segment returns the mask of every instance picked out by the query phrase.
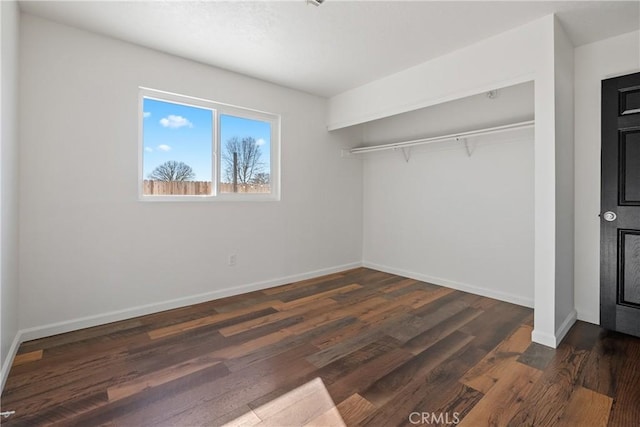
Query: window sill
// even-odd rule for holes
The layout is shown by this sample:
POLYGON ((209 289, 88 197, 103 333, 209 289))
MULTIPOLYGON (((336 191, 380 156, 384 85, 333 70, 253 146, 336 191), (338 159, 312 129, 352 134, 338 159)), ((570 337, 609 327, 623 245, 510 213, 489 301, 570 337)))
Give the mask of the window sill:
POLYGON ((211 203, 222 202, 226 203, 233 202, 273 202, 280 201, 280 196, 275 194, 255 194, 251 195, 247 194, 225 194, 221 195, 211 196, 209 195, 205 196, 187 195, 183 196, 169 195, 142 195, 137 199, 142 202, 175 202, 179 203, 188 202, 213 202, 211 203))

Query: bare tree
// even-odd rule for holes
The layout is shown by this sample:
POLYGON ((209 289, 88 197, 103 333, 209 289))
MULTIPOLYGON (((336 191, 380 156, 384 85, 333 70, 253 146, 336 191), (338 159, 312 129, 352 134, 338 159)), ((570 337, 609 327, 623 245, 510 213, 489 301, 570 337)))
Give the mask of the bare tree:
POLYGON ((196 176, 192 168, 183 162, 171 160, 164 163, 156 167, 148 176, 149 179, 159 181, 188 181, 193 180, 196 176))
POLYGON ((270 182, 270 174, 265 172, 260 172, 255 174, 253 178, 251 183, 260 185, 263 184, 269 184, 270 182))
POLYGON ((263 171, 264 164, 259 161, 262 155, 260 147, 254 138, 250 137, 245 137, 241 139, 237 137, 231 137, 226 143, 222 159, 225 164, 225 173, 227 182, 234 182, 234 153, 237 161, 235 174, 237 177, 237 183, 244 184, 252 183, 255 176, 263 171))

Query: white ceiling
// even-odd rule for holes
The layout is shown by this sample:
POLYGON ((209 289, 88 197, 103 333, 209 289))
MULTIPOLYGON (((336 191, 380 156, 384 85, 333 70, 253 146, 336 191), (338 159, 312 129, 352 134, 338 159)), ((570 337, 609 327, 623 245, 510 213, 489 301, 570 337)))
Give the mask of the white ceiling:
POLYGON ((327 97, 418 64, 555 12, 576 46, 640 29, 640 1, 470 1, 351 1, 327 0, 319 7, 306 4, 306 0, 290 1, 200 1, 68 2, 48 1, 42 2, 22 1, 19 6, 25 12, 77 27, 307 92, 327 97))

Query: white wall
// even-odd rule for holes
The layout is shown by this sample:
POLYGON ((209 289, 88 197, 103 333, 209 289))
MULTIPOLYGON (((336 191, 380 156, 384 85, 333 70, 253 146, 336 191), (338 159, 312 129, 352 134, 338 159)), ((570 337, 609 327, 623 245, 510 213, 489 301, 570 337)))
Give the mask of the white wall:
POLYGON ((474 44, 383 78, 344 92, 329 99, 329 118, 328 125, 330 129, 338 129, 407 112, 499 88, 540 78, 553 64, 552 40, 547 40, 552 34, 553 16, 549 16, 478 42, 474 44))
POLYGON ((359 225, 362 215, 362 172, 359 166, 340 158, 341 149, 353 141, 352 132, 326 133, 326 100, 23 14, 21 29, 21 94, 20 223, 21 326, 29 338, 193 302, 211 299, 360 264, 362 237, 359 225), (144 86, 282 114, 282 198, 281 202, 209 203, 146 203, 137 201, 137 86, 144 86), (237 251, 237 267, 227 267, 227 260, 231 250, 237 251))
MULTIPOLYGON (((469 158, 462 143, 453 141, 412 148, 410 161, 406 163, 400 152, 390 151, 367 154, 364 158, 364 235, 363 254, 364 264, 379 269, 532 307, 534 294, 533 140, 533 129, 468 139, 473 154, 469 158)), ((363 124, 363 137, 368 146, 372 143, 397 141, 469 130, 534 119, 533 83, 529 83, 499 90, 497 99, 489 99, 483 94, 363 124)))
POLYGON ((18 299, 19 295, 18 284, 18 194, 17 190, 18 162, 18 95, 17 91, 18 81, 18 51, 19 11, 15 1, 2 1, 0 5, 0 38, 1 42, 0 53, 0 100, 0 127, 1 131, 0 140, 0 261, 0 360, 2 365, 0 390, 2 389, 17 347, 16 339, 19 327, 18 312, 18 299))
POLYGON ((607 78, 640 71, 640 32, 638 31, 575 48, 575 250, 575 304, 579 319, 599 324, 599 276, 600 220, 598 216, 600 212, 600 206, 601 94, 601 80, 607 78))
POLYGON ((555 238, 556 242, 555 279, 556 283, 555 292, 555 311, 556 329, 561 330, 563 336, 576 320, 576 312, 574 306, 574 149, 574 47, 557 19, 554 28, 555 118, 555 173, 556 181, 555 202, 556 208, 555 219, 556 229, 555 238))

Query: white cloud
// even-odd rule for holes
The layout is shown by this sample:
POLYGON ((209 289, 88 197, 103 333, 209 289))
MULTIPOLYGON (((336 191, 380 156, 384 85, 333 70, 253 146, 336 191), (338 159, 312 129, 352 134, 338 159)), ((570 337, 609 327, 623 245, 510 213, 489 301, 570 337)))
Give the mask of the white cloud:
POLYGON ((193 125, 189 120, 181 116, 171 115, 161 119, 159 122, 163 127, 167 127, 172 129, 176 129, 187 126, 191 128, 193 125))
POLYGON ((143 149, 147 152, 153 152, 153 149, 150 147, 146 147, 143 149))
POLYGON ((144 118, 147 118, 151 116, 151 112, 144 112, 143 115, 144 118))
POLYGON ((259 138, 256 142, 257 147, 258 146, 261 146, 265 144, 266 142, 263 138, 259 138))
POLYGON ((166 152, 171 150, 171 148, 170 146, 165 144, 160 144, 162 145, 158 145, 157 148, 158 149, 166 152))

